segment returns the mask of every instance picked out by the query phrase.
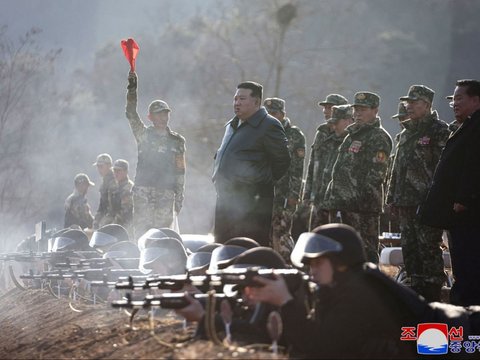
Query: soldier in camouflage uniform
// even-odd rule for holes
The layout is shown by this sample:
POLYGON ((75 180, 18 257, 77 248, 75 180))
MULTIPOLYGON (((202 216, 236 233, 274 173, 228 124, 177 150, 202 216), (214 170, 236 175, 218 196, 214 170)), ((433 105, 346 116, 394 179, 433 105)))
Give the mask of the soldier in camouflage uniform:
POLYGON ((113 217, 106 215, 112 211, 109 199, 114 190, 115 192, 116 184, 112 168, 112 159, 110 155, 106 153, 97 156, 97 161, 92 165, 97 167, 98 172, 102 178, 102 182, 99 189, 100 195, 99 205, 93 223, 93 229, 97 229, 113 222, 113 217))
MULTIPOLYGON (((334 132, 332 124, 325 122, 318 127, 313 144, 312 144, 303 196, 303 203, 298 212, 310 215, 309 228, 304 231, 308 231, 319 225, 329 223, 329 217, 328 210, 321 208, 320 203, 323 199, 325 194, 321 192, 322 181, 326 162, 329 156, 329 151, 332 150, 330 144, 325 144, 326 139, 330 137, 334 132)), ((337 94, 328 94, 325 100, 318 102, 319 106, 323 107, 324 120, 328 120, 332 114, 332 107, 336 105, 344 105, 348 103, 347 99, 341 95, 337 94)))
POLYGON ((291 125, 290 119, 286 117, 285 104, 285 100, 278 98, 268 98, 264 100, 264 105, 268 113, 280 121, 284 127, 288 142, 288 147, 291 159, 290 165, 286 174, 274 184, 275 191, 272 220, 272 242, 273 248, 284 258, 286 262, 290 262, 290 255, 294 245, 294 241, 291 235, 292 217, 300 198, 300 194, 302 182, 305 154, 305 136, 298 127, 291 125))
POLYGON ((114 224, 118 224, 123 226, 131 236, 132 232, 131 229, 133 214, 133 195, 132 191, 134 183, 130 179, 128 174, 129 164, 127 160, 119 159, 114 162, 113 169, 117 186, 114 191, 110 195, 109 200, 111 211, 111 213, 106 214, 112 218, 114 224))
POLYGON ((94 186, 94 183, 90 181, 88 175, 80 173, 75 176, 74 181, 75 188, 73 193, 68 196, 65 202, 65 214, 64 227, 66 228, 74 225, 78 225, 83 229, 88 228, 92 228, 93 220, 93 216, 91 212, 90 207, 87 201, 86 196, 89 186, 94 186))
MULTIPOLYGON (((333 106, 331 118, 326 121, 333 127, 334 132, 326 137, 321 148, 324 153, 325 165, 319 189, 319 194, 325 194, 329 183, 331 180, 333 167, 338 155, 338 149, 347 134, 346 128, 353 123, 353 115, 352 106, 348 104, 344 105, 333 106)), ((323 198, 318 200, 316 208, 322 211, 326 208, 329 213, 329 223, 337 222, 337 209, 329 209, 329 204, 323 198)))
MULTIPOLYGON (((380 232, 400 233, 398 214, 392 213, 390 208, 388 205, 385 209, 385 212, 380 215, 380 232)), ((408 119, 408 115, 405 104, 402 100, 398 105, 398 109, 397 114, 390 117, 393 119, 398 119, 399 125, 402 130, 404 129, 402 122, 408 119)), ((389 158, 387 174, 390 174, 393 163, 397 145, 400 137, 400 133, 397 133, 394 138, 394 144, 395 151, 393 151, 389 158)), ((385 178, 384 188, 387 189, 388 182, 389 176, 385 178)))
POLYGON ((425 297, 429 301, 440 301, 441 288, 445 277, 442 251, 440 247, 442 240, 442 230, 434 228, 421 224, 417 215, 417 210, 425 198, 432 181, 433 175, 442 150, 450 133, 447 124, 439 119, 436 111, 432 111, 432 106, 434 91, 423 85, 412 85, 408 91, 408 95, 400 98, 406 102, 409 119, 403 122, 404 129, 400 134, 399 142, 395 153, 394 162, 388 183, 387 204, 391 206, 393 212, 398 214, 400 223, 402 250, 406 270, 411 279, 411 285, 414 290, 425 297))
POLYGON ((140 118, 137 112, 137 76, 136 72, 130 72, 128 76, 126 114, 136 141, 138 150, 138 159, 133 191, 134 203, 133 223, 135 239, 151 228, 171 227, 175 216, 179 213, 183 205, 185 180, 185 140, 181 135, 170 130, 168 125, 171 110, 166 102, 159 100, 155 100, 150 103, 148 110, 148 119, 154 124, 147 127, 140 118))
POLYGON ((325 199, 330 207, 341 211, 342 221, 359 231, 363 240, 368 260, 377 264, 379 259, 378 253, 379 248, 379 214, 383 211, 384 197, 383 187, 388 165, 388 161, 392 148, 392 139, 385 129, 381 125, 380 119, 377 115, 380 102, 380 97, 376 94, 369 92, 357 92, 354 99, 353 110, 355 123, 347 128, 348 133, 338 150, 338 155, 332 171, 332 179, 328 186, 325 199))

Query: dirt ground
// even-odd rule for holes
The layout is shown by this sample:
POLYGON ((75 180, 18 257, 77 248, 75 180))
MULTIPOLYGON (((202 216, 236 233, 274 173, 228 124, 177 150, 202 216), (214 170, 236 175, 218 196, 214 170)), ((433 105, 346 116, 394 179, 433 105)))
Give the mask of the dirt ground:
POLYGON ((228 358, 226 359, 247 358, 256 359, 287 358, 283 355, 274 356, 270 351, 260 351, 243 347, 228 347, 217 346, 210 342, 191 339, 195 329, 195 325, 188 325, 184 330, 183 323, 172 311, 163 310, 154 317, 154 331, 152 335, 150 319, 147 312, 142 309, 135 317, 132 328, 129 324, 129 317, 123 310, 111 308, 109 304, 83 306, 83 312, 76 312, 71 309, 67 298, 56 298, 46 290, 21 290, 14 287, 0 297, 0 359, 82 359, 93 358, 98 359, 149 358, 183 359, 228 358))

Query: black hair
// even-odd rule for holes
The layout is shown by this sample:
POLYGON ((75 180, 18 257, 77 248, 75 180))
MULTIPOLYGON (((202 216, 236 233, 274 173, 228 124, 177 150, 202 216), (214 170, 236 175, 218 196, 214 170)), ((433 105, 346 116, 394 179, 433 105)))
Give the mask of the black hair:
POLYGON ((480 97, 480 81, 472 79, 464 79, 460 80, 457 80, 456 85, 457 86, 462 87, 466 87, 466 92, 469 97, 478 96, 480 97))
POLYGON ((247 81, 241 83, 237 85, 237 89, 249 89, 252 91, 251 96, 255 98, 259 98, 261 102, 263 95, 263 87, 261 84, 251 81, 247 81))

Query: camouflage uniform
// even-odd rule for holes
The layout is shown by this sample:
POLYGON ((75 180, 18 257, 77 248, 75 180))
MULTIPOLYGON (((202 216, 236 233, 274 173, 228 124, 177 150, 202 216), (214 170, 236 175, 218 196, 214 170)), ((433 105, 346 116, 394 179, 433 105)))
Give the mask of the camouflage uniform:
MULTIPOLYGON (((291 159, 290 165, 286 174, 276 182, 274 186, 275 192, 273 207, 272 222, 272 246, 285 260, 288 264, 290 261, 290 255, 295 243, 291 235, 292 217, 300 198, 305 155, 305 137, 302 131, 296 126, 292 126, 290 121, 286 116, 282 122, 288 141, 288 147, 291 159)), ((271 110, 285 112, 285 104, 282 99, 270 98, 265 100, 264 105, 269 113, 271 110)))
MULTIPOLYGON (((328 223, 328 211, 320 207, 320 203, 323 199, 325 194, 321 189, 323 182, 324 170, 327 162, 330 155, 329 151, 337 151, 330 146, 333 144, 324 144, 327 139, 331 140, 331 136, 333 132, 328 124, 325 123, 318 126, 314 141, 311 147, 311 151, 308 166, 306 180, 303 195, 303 200, 315 206, 315 209, 307 209, 313 211, 309 226, 311 230, 314 226, 328 223)), ((318 103, 319 106, 332 105, 344 105, 348 103, 346 98, 337 94, 329 94, 326 99, 318 103)), ((303 205, 303 211, 305 212, 305 205, 303 205)))
MULTIPOLYGON (((129 83, 127 94, 126 115, 128 119, 137 144, 138 154, 138 160, 133 190, 134 211, 133 215, 134 235, 136 239, 149 229, 153 227, 157 228, 168 227, 172 226, 174 210, 177 214, 182 207, 184 196, 185 172, 185 139, 179 134, 172 131, 167 126, 166 131, 161 132, 153 126, 146 126, 140 118, 137 112, 137 86, 136 77, 134 84, 129 83)), ((156 100, 149 105, 149 113, 157 112, 170 109, 164 101, 156 100)))
POLYGON ((96 229, 108 224, 114 223, 113 217, 109 215, 112 211, 110 200, 112 193, 116 191, 116 187, 117 187, 113 173, 114 172, 110 170, 102 179, 102 183, 99 189, 100 195, 99 205, 94 220, 93 224, 93 228, 96 229))
MULTIPOLYGON (((386 211, 380 215, 380 233, 385 232, 396 233, 400 233, 398 214, 394 212, 390 211, 390 207, 387 207, 386 211)), ((394 138, 394 150, 391 154, 389 158, 387 174, 384 184, 384 189, 387 189, 389 177, 389 175, 391 172, 393 165, 394 158, 400 137, 400 133, 397 133, 394 138)), ((398 109, 397 114, 390 117, 393 119, 398 119, 399 124, 402 129, 404 129, 402 122, 408 118, 408 114, 405 106, 402 100, 398 105, 398 109)))
MULTIPOLYGON (((348 133, 345 131, 342 135, 338 135, 334 132, 329 135, 328 136, 321 145, 319 152, 323 154, 325 164, 318 192, 318 194, 323 194, 323 197, 317 199, 315 207, 317 211, 317 215, 311 218, 317 221, 312 221, 311 226, 312 229, 325 223, 320 223, 324 212, 328 210, 328 222, 335 222, 335 218, 337 213, 337 209, 331 209, 325 199, 325 195, 328 185, 332 178, 332 170, 338 154, 338 149, 341 144, 348 133)), ((332 111, 332 118, 328 119, 327 123, 332 124, 341 119, 348 118, 352 118, 352 110, 351 105, 346 104, 346 105, 333 106, 332 111)))
MULTIPOLYGON (((91 228, 93 223, 93 216, 90 207, 84 194, 80 194, 77 189, 74 189, 74 192, 68 196, 65 202, 65 214, 64 227, 66 228, 72 225, 79 225, 82 229, 87 228, 91 228)), ((83 174, 77 174, 75 178, 75 185, 84 182, 88 182, 90 186, 94 185, 90 180, 87 175, 83 174)))
MULTIPOLYGON (((373 123, 355 123, 346 128, 348 133, 338 150, 338 155, 332 171, 332 181, 329 183, 325 197, 326 202, 330 207, 341 211, 342 221, 359 231, 363 239, 368 260, 372 262, 378 263, 378 251, 379 241, 378 237, 379 215, 383 210, 383 186, 388 165, 388 158, 392 149, 392 140, 390 136, 381 125, 380 118, 376 117, 373 123)), ((368 106, 372 108, 378 107, 380 101, 378 95, 366 92, 355 93, 355 102, 353 106, 368 106)))
POLYGON ((133 215, 133 195, 132 190, 135 183, 128 178, 117 184, 116 190, 111 193, 109 201, 111 205, 112 212, 107 215, 113 219, 113 223, 121 225, 129 231, 131 226, 133 215))
MULTIPOLYGON (((431 286, 436 286, 438 295, 445 278, 442 251, 440 247, 442 240, 442 230, 434 228, 421 224, 417 215, 417 208, 424 200, 432 181, 435 168, 437 164, 442 150, 449 136, 450 132, 446 123, 438 119, 437 112, 435 110, 421 119, 403 121, 404 129, 400 134, 400 139, 396 150, 393 167, 388 182, 387 204, 393 206, 399 216, 403 257, 407 273, 411 278, 411 284, 414 289, 431 301, 435 299, 429 299, 426 287, 431 286)), ((400 99, 424 99, 431 104, 433 99, 433 91, 423 86, 412 86, 407 97, 403 97, 400 99)))

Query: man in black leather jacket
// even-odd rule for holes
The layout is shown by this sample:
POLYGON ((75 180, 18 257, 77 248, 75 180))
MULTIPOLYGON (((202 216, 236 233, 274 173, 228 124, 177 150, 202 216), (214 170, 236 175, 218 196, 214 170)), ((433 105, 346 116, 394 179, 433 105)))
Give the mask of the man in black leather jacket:
POLYGON ((268 114, 265 108, 261 106, 263 87, 259 84, 251 81, 238 84, 233 103, 235 116, 227 123, 224 137, 215 157, 213 179, 216 188, 217 196, 214 233, 216 242, 224 243, 228 239, 241 236, 251 238, 264 246, 271 246, 269 235, 271 224, 274 191, 273 183, 280 178, 288 169, 290 161, 286 135, 282 125, 278 120, 268 114))
POLYGON ((449 230, 451 239, 450 253, 455 281, 450 294, 450 301, 454 304, 463 306, 480 304, 480 194, 480 157, 478 153, 478 143, 480 136, 480 80, 459 80, 456 84, 453 100, 453 107, 456 119, 460 126, 448 139, 438 162, 430 189, 426 199, 420 211, 421 221, 427 225, 449 230))

